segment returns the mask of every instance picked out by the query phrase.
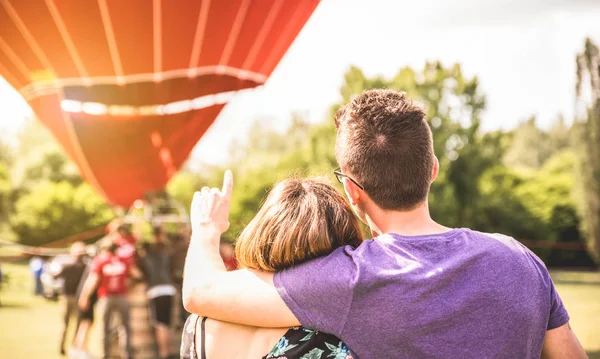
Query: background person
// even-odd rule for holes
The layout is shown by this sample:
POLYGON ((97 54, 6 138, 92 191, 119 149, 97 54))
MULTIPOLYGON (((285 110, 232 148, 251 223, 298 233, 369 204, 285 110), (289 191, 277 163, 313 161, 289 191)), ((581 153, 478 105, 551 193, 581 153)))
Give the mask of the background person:
POLYGON ((60 343, 59 350, 61 355, 65 355, 65 343, 68 327, 72 317, 78 313, 77 296, 77 291, 83 278, 84 273, 86 268, 86 264, 84 260, 85 253, 85 245, 81 242, 76 242, 72 244, 70 251, 71 261, 63 265, 61 269, 54 277, 63 279, 63 289, 59 299, 60 303, 60 309, 62 320, 62 328, 60 338, 60 343))
MULTIPOLYGON (((95 319, 94 314, 95 307, 98 300, 97 289, 99 288, 91 288, 91 293, 89 301, 89 304, 85 310, 79 308, 79 313, 76 334, 71 348, 69 351, 69 357, 76 359, 89 359, 92 357, 89 352, 88 347, 88 343, 89 333, 95 319)), ((89 260, 84 273, 83 278, 77 291, 77 297, 80 298, 85 283, 91 271, 92 260, 89 260)))
POLYGON ((94 289, 97 288, 99 309, 101 307, 103 330, 103 358, 109 358, 110 354, 110 326, 111 316, 113 311, 119 315, 124 331, 125 339, 124 358, 133 358, 133 349, 131 345, 131 330, 129 316, 129 303, 127 295, 127 281, 129 276, 137 278, 142 277, 136 267, 116 254, 119 247, 111 238, 107 238, 101 245, 101 252, 94 260, 91 267, 91 272, 84 285, 79 301, 80 308, 84 311, 88 309, 90 305, 90 299, 94 289))
POLYGON ((171 237, 171 272, 173 276, 173 283, 179 295, 179 300, 177 301, 179 312, 178 323, 176 323, 178 328, 182 328, 186 320, 190 313, 185 310, 182 299, 182 292, 183 276, 186 253, 187 253, 189 242, 186 238, 189 238, 189 234, 177 233, 171 237))
POLYGON ((238 264, 235 253, 235 249, 232 244, 231 240, 225 237, 221 237, 219 250, 223 261, 228 271, 236 270, 238 268, 238 264))
POLYGON ((29 264, 29 268, 34 282, 34 295, 38 296, 39 295, 43 295, 43 288, 41 279, 41 275, 44 267, 44 261, 41 257, 37 256, 33 256, 30 260, 29 264))
POLYGON ((131 225, 125 223, 121 224, 117 227, 117 232, 113 240, 118 247, 116 253, 117 257, 118 256, 131 265, 134 265, 136 261, 137 250, 136 249, 136 237, 132 234, 131 225))
POLYGON ((172 282, 172 271, 171 258, 166 248, 166 235, 162 229, 158 227, 153 230, 154 243, 145 243, 144 254, 141 258, 141 263, 140 267, 144 274, 148 287, 147 292, 148 304, 151 322, 155 330, 160 358, 170 358, 171 354, 170 350, 172 342, 172 334, 171 325, 172 311, 176 290, 172 282))

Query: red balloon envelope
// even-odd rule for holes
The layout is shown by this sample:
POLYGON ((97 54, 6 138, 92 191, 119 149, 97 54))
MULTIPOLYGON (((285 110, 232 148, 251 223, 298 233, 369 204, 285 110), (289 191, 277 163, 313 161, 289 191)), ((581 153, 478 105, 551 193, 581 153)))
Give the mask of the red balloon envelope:
POLYGON ((82 0, 0 0, 0 75, 19 91, 77 164, 84 178, 101 192, 113 205, 128 206, 148 192, 161 191, 235 91, 256 87, 265 82, 318 4, 318 0, 82 0))

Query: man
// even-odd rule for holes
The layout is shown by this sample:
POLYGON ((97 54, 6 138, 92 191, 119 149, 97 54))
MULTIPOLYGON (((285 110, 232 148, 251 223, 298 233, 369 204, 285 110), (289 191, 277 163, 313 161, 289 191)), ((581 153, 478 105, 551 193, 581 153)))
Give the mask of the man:
MULTIPOLYGON (((69 352, 69 358, 87 359, 92 357, 88 349, 88 342, 90 331, 94 321, 94 309, 97 302, 98 301, 97 288, 93 288, 88 301, 87 307, 85 310, 79 309, 79 312, 76 331, 72 346, 69 352)), ((86 267, 83 274, 83 278, 77 290, 77 297, 80 297, 85 283, 91 272, 92 261, 86 261, 86 267)))
POLYGON ((86 268, 86 264, 84 260, 85 252, 85 245, 81 242, 74 242, 70 250, 71 261, 65 264, 54 277, 63 279, 63 290, 60 297, 60 302, 62 321, 62 328, 60 340, 60 354, 64 356, 66 352, 64 346, 68 327, 71 317, 78 313, 77 302, 77 291, 86 268))
POLYGON ((148 286, 147 294, 150 316, 152 324, 155 330, 160 358, 171 358, 171 345, 172 341, 171 318, 173 304, 176 290, 172 282, 172 268, 170 255, 167 253, 165 241, 165 233, 159 226, 153 230, 154 239, 154 243, 145 245, 145 254, 141 259, 141 269, 143 270, 148 286))
POLYGON ((355 248, 340 248, 329 255, 274 274, 245 270, 227 272, 218 254, 219 237, 228 227, 229 200, 232 186, 232 173, 226 172, 223 190, 205 188, 194 196, 191 213, 193 230, 184 276, 184 301, 188 310, 199 315, 242 324, 267 327, 304 326, 337 335, 347 343, 357 358, 375 358, 586 358, 585 353, 568 324, 569 317, 543 263, 529 250, 510 237, 444 227, 431 219, 427 199, 431 183, 437 177, 439 164, 433 152, 432 136, 423 111, 403 94, 389 90, 372 90, 361 94, 340 109, 335 119, 337 134, 335 154, 341 167, 336 173, 356 214, 369 226, 375 238, 355 248))
POLYGON ((131 342, 131 332, 129 320, 129 304, 127 296, 127 280, 129 276, 140 278, 141 275, 134 266, 117 255, 118 246, 111 238, 106 238, 101 244, 101 252, 94 260, 91 267, 91 272, 87 278, 81 293, 79 301, 79 305, 82 310, 86 311, 90 304, 90 298, 94 290, 97 288, 98 302, 103 318, 103 352, 104 358, 108 358, 110 354, 110 320, 112 312, 118 312, 125 332, 125 349, 124 358, 133 358, 133 353, 131 342))

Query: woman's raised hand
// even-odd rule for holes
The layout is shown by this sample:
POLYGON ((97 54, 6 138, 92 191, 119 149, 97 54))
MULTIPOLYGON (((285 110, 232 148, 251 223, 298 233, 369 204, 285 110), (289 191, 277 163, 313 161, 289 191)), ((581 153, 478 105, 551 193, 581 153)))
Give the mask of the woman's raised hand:
POLYGON ((228 220, 230 207, 230 202, 233 185, 233 176, 231 171, 227 170, 224 175, 223 186, 221 190, 214 188, 210 189, 206 186, 199 192, 195 192, 191 207, 191 217, 192 231, 198 231, 206 227, 213 227, 223 233, 227 231, 230 225, 228 220))

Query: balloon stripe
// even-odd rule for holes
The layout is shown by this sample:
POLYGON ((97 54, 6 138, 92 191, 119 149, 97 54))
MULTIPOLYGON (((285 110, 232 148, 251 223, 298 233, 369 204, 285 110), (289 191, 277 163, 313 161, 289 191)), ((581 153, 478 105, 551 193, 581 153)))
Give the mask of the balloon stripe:
POLYGON ((230 57, 235 45, 247 13, 250 4, 250 0, 243 0, 243 1, 238 10, 236 17, 232 26, 220 60, 218 65, 225 66, 228 64, 230 57))
POLYGON ((199 14, 197 27, 194 39, 194 43, 193 48, 191 55, 189 69, 190 78, 196 75, 196 69, 198 65, 202 49, 208 16, 210 8, 210 0, 203 0, 199 14))
MULTIPOLYGON (((75 131, 71 117, 67 112, 61 111, 62 116, 68 136, 81 171, 83 176, 100 194, 106 198, 108 197, 99 183, 94 173, 91 168, 82 148, 77 132, 75 131)), ((64 92, 60 90, 59 94, 61 101, 64 100, 64 92)))
POLYGON ((162 81, 162 31, 161 6, 161 0, 153 0, 153 43, 154 47, 153 51, 154 75, 154 81, 162 81))
POLYGON ((108 44, 112 62, 118 84, 124 84, 124 74, 122 65, 116 42, 114 31, 111 20, 110 19, 110 15, 106 1, 107 0, 98 0, 98 4, 99 6, 104 29, 108 44))
POLYGON ((21 84, 19 80, 1 63, 0 64, 0 73, 2 73, 2 76, 10 85, 14 86, 18 86, 21 84))
POLYGON ((22 35, 26 42, 29 46, 40 62, 45 69, 50 71, 54 73, 55 72, 47 57, 31 33, 25 25, 19 16, 14 8, 8 0, 1 0, 1 2, 9 16, 17 27, 19 31, 22 35))
POLYGON ((4 40, 0 36, 0 50, 6 54, 8 59, 12 62, 22 75, 28 80, 30 75, 30 71, 28 68, 21 60, 4 40))
POLYGON ((77 50, 62 18, 56 6, 52 0, 46 0, 46 3, 49 10, 52 18, 56 25, 61 36, 74 63, 77 70, 85 83, 89 84, 89 78, 88 73, 85 68, 83 64, 82 60, 77 50))
POLYGON ((263 44, 267 36, 270 32, 273 24, 279 12, 282 7, 284 0, 276 0, 276 1, 269 12, 265 20, 263 25, 260 30, 257 37, 241 67, 243 69, 250 70, 256 59, 257 55, 263 44))
MULTIPOLYGON (((146 73, 123 76, 119 77, 111 76, 91 77, 86 79, 80 78, 59 78, 34 82, 18 90, 24 98, 28 101, 37 97, 56 92, 63 88, 73 86, 108 85, 124 85, 154 81, 155 77, 155 73, 146 73)), ((266 80, 266 76, 262 74, 228 66, 207 66, 194 69, 197 77, 211 75, 225 75, 235 77, 241 80, 249 80, 262 85, 266 80)), ((162 72, 161 77, 162 81, 180 78, 187 78, 189 74, 189 69, 180 69, 162 72)))

